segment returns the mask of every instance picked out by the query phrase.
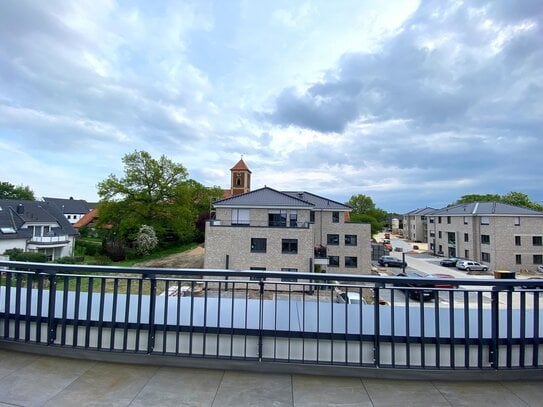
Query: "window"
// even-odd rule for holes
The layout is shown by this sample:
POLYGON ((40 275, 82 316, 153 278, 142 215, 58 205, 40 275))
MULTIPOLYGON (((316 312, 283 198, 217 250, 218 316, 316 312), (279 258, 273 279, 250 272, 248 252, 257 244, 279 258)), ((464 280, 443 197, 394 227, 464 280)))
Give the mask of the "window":
POLYGON ((434 243, 430 243, 430 250, 432 250, 433 251, 435 247, 434 243))
MULTIPOLYGON (((289 277, 283 277, 282 276, 281 281, 288 282, 297 282, 297 278, 289 277)), ((294 273, 299 271, 298 270, 297 268, 281 268, 281 271, 286 272, 290 272, 294 273)))
POLYGON ((521 236, 515 236, 515 245, 517 246, 521 246, 521 236))
POLYGON ((481 244, 490 244, 490 236, 488 235, 481 235, 481 244))
POLYGON ((485 216, 482 216, 480 220, 480 224, 483 225, 489 225, 490 221, 489 223, 489 217, 485 216))
POLYGON ((514 225, 516 226, 520 226, 520 217, 515 217, 514 220, 514 225))
POLYGON ((332 211, 332 222, 335 223, 339 223, 339 213, 338 211, 334 211, 333 213, 332 211))
POLYGON ((434 223, 434 217, 430 217, 429 219, 429 223, 434 223))
POLYGON ((539 255, 533 255, 533 264, 540 265, 538 264, 543 264, 543 255, 537 254, 539 255))
POLYGON ((542 246, 542 237, 540 236, 533 236, 532 238, 533 242, 533 246, 542 246))
POLYGON ((441 224, 441 216, 438 216, 438 223, 441 224))
POLYGON ((468 233, 464 233, 464 242, 469 242, 469 235, 468 233))
POLYGON ((268 214, 268 226, 273 227, 286 227, 286 224, 287 214, 286 210, 276 210, 274 211, 270 211, 268 214))
POLYGON ((310 223, 315 223, 315 211, 311 210, 313 211, 310 211, 310 223))
POLYGON ((464 215, 463 220, 464 225, 467 225, 468 223, 468 218, 469 217, 465 216, 464 215))
POLYGON ((232 209, 231 221, 232 225, 249 225, 250 223, 250 213, 249 209, 232 209))
POLYGON ((236 186, 241 186, 241 179, 242 178, 238 177, 236 179, 236 186))
POLYGON ((490 253, 488 253, 482 252, 481 254, 481 258, 483 262, 490 262, 490 253))
POLYGON ((451 216, 447 216, 447 224, 450 224, 451 222, 451 216))
POLYGON ((439 245, 438 247, 438 251, 439 253, 443 253, 443 249, 442 245, 439 245))
POLYGON ((438 231, 438 238, 441 239, 442 237, 442 231, 438 231))
POLYGON ((339 245, 339 235, 337 234, 328 234, 327 237, 327 244, 330 245, 339 245))
POLYGON ((430 233, 430 237, 435 237, 435 231, 432 230, 428 233, 430 233))
POLYGON ((469 250, 466 249, 464 255, 464 256, 467 260, 469 257, 469 250))
POLYGON ((331 267, 339 267, 339 256, 329 256, 328 259, 329 259, 329 263, 328 266, 331 267))
MULTIPOLYGON (((455 232, 447 232, 447 236, 448 244, 454 246, 456 243, 456 236, 455 232)), ((453 256, 452 256, 450 257, 455 257, 453 256)))
POLYGON ((348 246, 356 246, 357 244, 357 235, 345 235, 345 245, 348 246))
POLYGON ((515 261, 517 265, 523 264, 522 263, 522 259, 520 254, 517 254, 515 257, 515 261))
POLYGON ((256 253, 266 253, 267 247, 267 239, 265 238, 251 238, 251 252, 256 253))
POLYGON ((289 223, 290 227, 297 227, 297 211, 295 210, 291 210, 290 212, 289 223))
POLYGON ((296 239, 282 239, 282 253, 295 254, 299 253, 298 252, 298 240, 296 239))
POLYGON ((357 267, 357 257, 351 256, 345 256, 345 267, 357 267))

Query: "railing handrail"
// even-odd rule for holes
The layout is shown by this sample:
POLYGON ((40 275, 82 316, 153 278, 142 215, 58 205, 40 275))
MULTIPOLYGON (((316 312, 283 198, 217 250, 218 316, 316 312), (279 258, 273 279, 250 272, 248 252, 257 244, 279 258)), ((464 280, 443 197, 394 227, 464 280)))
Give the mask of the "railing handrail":
POLYGON ((286 277, 310 281, 319 280, 320 283, 331 283, 335 281, 348 282, 370 283, 376 285, 394 284, 400 281, 404 283, 419 283, 423 281, 430 286, 435 283, 441 286, 447 284, 473 286, 496 287, 504 288, 522 286, 533 288, 543 288, 543 279, 505 279, 455 278, 441 278, 429 276, 425 278, 369 275, 320 273, 269 271, 246 270, 183 268, 184 269, 172 268, 127 267, 113 266, 81 265, 65 264, 7 261, 0 261, 0 267, 27 269, 48 274, 75 272, 83 272, 129 274, 140 274, 144 277, 166 275, 184 276, 237 277, 252 277, 257 279, 280 278, 286 277))

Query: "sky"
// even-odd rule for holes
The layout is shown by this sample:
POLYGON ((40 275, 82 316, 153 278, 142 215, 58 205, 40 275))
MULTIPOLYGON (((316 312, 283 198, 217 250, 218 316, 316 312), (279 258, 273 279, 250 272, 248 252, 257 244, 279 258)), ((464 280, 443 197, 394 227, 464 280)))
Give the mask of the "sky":
POLYGON ((191 178, 207 186, 230 187, 230 168, 242 157, 252 171, 252 189, 267 186, 280 190, 304 190, 342 202, 357 194, 369 195, 380 209, 401 213, 428 206, 439 209, 467 194, 523 192, 536 202, 543 203, 543 3, 539 0, 422 0, 340 0, 336 1, 248 0, 185 1, 63 0, 2 0, 0 4, 0 181, 31 187, 36 196, 98 200, 96 185, 112 174, 123 177, 122 156, 135 151, 147 151, 156 159, 163 155, 185 166, 191 178))

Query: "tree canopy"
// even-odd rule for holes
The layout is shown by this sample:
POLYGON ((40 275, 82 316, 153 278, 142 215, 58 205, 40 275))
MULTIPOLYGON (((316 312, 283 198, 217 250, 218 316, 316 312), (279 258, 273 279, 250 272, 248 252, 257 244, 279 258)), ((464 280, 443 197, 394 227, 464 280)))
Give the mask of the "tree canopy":
POLYGON ((147 225, 153 228, 160 243, 191 241, 198 238, 195 223, 200 213, 208 211, 211 200, 222 195, 220 188, 207 188, 195 181, 188 178, 188 173, 183 165, 172 161, 163 155, 157 160, 145 151, 137 151, 123 156, 124 170, 124 177, 120 178, 112 174, 97 185, 100 200, 98 225, 108 225, 110 238, 134 242, 142 225, 147 225))
POLYGON ((494 194, 472 194, 464 195, 451 205, 478 202, 499 202, 535 210, 543 211, 543 205, 533 201, 524 193, 512 191, 504 195, 494 194))
POLYGON ((372 235, 377 233, 383 229, 387 219, 388 213, 384 210, 377 208, 371 197, 361 194, 353 195, 346 204, 352 207, 352 211, 350 215, 350 220, 358 222, 366 222, 371 224, 371 231, 372 235))
POLYGON ((0 181, 0 199, 8 199, 31 200, 35 200, 34 192, 30 188, 29 186, 16 186, 8 182, 0 181))

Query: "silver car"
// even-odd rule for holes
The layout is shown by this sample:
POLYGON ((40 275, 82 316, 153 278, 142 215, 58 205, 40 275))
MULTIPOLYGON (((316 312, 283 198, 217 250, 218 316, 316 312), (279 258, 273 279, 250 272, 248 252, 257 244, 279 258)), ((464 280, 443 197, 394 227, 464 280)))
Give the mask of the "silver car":
POLYGON ((460 270, 473 271, 486 271, 488 270, 488 266, 479 263, 474 261, 468 260, 461 260, 456 263, 456 268, 460 270))

